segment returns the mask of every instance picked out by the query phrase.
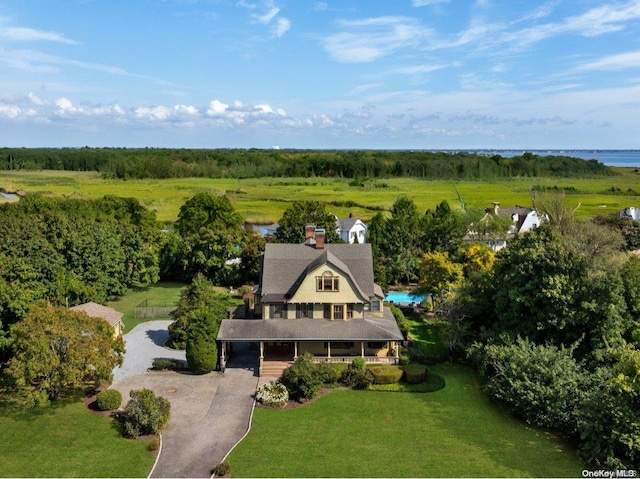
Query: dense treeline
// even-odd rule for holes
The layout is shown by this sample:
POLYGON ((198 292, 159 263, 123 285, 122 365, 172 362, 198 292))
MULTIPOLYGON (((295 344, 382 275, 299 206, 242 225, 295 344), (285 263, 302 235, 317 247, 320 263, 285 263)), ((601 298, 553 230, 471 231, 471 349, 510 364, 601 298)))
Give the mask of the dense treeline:
POLYGON ((129 198, 106 197, 94 200, 79 200, 60 198, 48 198, 36 195, 21 199, 18 203, 0 205, 0 326, 0 354, 7 345, 6 340, 10 326, 23 318, 33 306, 48 303, 59 305, 73 305, 89 301, 101 302, 121 296, 130 285, 155 283, 159 277, 158 251, 162 237, 153 212, 140 205, 137 200, 129 198))
POLYGON ((510 158, 463 152, 354 150, 270 150, 248 149, 150 149, 106 148, 55 149, 49 148, 1 148, 0 153, 0 169, 92 171, 101 172, 105 177, 125 179, 130 178, 221 177, 244 178, 267 177, 340 177, 353 178, 406 177, 464 179, 485 179, 524 176, 530 177, 545 176, 577 177, 614 174, 609 168, 595 160, 586 161, 564 156, 540 156, 530 153, 510 158))

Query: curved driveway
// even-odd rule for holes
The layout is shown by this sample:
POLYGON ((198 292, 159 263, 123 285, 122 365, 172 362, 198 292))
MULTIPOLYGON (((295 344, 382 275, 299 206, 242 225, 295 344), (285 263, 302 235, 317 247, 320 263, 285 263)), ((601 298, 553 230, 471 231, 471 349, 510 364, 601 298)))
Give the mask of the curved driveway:
POLYGON ((154 321, 140 324, 124 336, 127 348, 123 367, 112 387, 123 393, 124 403, 129 400, 129 390, 147 388, 171 401, 171 419, 162 436, 162 450, 150 477, 210 477, 213 469, 247 430, 253 406, 253 398, 259 378, 255 374, 256 358, 249 355, 239 356, 230 362, 224 374, 215 372, 204 375, 193 375, 189 373, 169 371, 147 371, 154 358, 169 358, 184 359, 184 352, 170 350, 161 346, 164 342, 160 338, 164 337, 169 321, 154 321))

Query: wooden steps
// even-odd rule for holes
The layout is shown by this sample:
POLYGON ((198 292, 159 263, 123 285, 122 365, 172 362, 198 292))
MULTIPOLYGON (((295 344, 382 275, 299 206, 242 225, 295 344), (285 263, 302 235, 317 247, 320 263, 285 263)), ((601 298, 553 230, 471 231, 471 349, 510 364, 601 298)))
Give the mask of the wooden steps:
POLYGON ((264 360, 262 366, 261 377, 267 377, 275 379, 279 378, 284 370, 292 365, 294 361, 284 360, 264 360))

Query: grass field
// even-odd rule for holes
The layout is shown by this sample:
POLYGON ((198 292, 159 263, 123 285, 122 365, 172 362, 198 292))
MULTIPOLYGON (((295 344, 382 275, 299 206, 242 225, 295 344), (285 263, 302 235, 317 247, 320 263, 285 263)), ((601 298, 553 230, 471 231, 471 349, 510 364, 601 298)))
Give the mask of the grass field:
POLYGON ((447 379, 446 388, 434 393, 396 393, 361 391, 339 391, 333 392, 304 407, 287 410, 256 409, 251 432, 228 458, 233 477, 567 477, 579 477, 584 466, 569 446, 553 434, 527 425, 510 417, 489 401, 480 388, 477 377, 471 369, 458 365, 442 365, 435 369, 447 379))
MULTIPOLYGON (((148 321, 153 318, 140 318, 136 319, 134 315, 135 308, 143 301, 148 300, 150 304, 157 306, 178 304, 182 289, 186 286, 182 283, 174 282, 162 282, 146 287, 136 287, 130 288, 124 296, 116 301, 107 302, 108 306, 124 314, 122 319, 125 326, 124 333, 128 332, 141 322, 148 321)), ((168 318, 158 318, 162 320, 168 318)))
POLYGON ((640 174, 629 168, 618 168, 619 176, 575 179, 567 178, 521 178, 505 179, 493 182, 428 180, 397 178, 366 180, 362 186, 350 186, 350 180, 337 178, 290 178, 228 179, 186 178, 162 180, 104 180, 98 173, 54 171, 3 171, 0 175, 0 187, 8 191, 44 192, 59 195, 82 197, 100 197, 106 194, 138 198, 156 213, 160 221, 174 221, 177 217, 180 206, 197 192, 206 190, 229 195, 235 207, 250 223, 270 223, 278 220, 291 202, 302 198, 327 202, 353 201, 362 206, 329 206, 330 211, 339 216, 346 216, 352 212, 366 221, 375 214, 375 208, 389 208, 400 194, 407 194, 422 211, 433 207, 445 199, 454 207, 459 207, 456 188, 469 207, 483 208, 498 200, 504 208, 517 205, 527 206, 531 204, 530 190, 533 185, 574 189, 566 198, 567 205, 573 207, 580 205, 578 216, 591 216, 617 211, 622 208, 640 203, 640 198, 627 190, 640 193, 640 174), (613 187, 621 189, 618 195, 606 191, 613 187))
POLYGON ((17 412, 7 406, 0 406, 0 477, 147 477, 155 459, 155 455, 147 450, 150 441, 124 439, 111 420, 97 415, 87 410, 82 400, 23 412, 17 412))

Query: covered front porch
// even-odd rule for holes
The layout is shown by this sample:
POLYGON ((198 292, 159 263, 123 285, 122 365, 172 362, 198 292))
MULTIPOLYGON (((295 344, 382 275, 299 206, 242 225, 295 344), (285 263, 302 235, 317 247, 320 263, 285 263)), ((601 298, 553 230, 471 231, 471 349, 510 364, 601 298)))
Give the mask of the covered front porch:
MULTIPOLYGON (((259 361, 258 372, 261 377, 264 369, 269 369, 270 363, 292 363, 300 355, 307 353, 312 355, 314 362, 349 363, 356 357, 362 357, 367 363, 376 364, 397 364, 399 360, 399 346, 396 341, 270 341, 260 340, 258 344, 259 361)), ((221 371, 225 369, 233 341, 222 340, 220 361, 221 371)))

